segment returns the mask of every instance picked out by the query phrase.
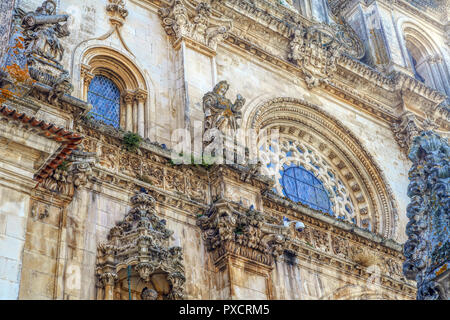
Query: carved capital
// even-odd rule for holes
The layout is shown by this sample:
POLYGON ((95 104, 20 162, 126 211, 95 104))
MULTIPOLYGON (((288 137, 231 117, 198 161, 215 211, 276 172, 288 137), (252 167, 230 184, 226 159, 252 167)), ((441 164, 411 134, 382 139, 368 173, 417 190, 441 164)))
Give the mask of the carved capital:
POLYGON ((142 103, 146 101, 147 99, 147 91, 141 89, 137 89, 134 93, 135 94, 135 98, 138 102, 142 102, 142 103))
POLYGON ((392 129, 396 140, 402 150, 407 155, 414 138, 420 134, 423 131, 436 129, 439 126, 431 119, 426 119, 420 122, 417 117, 411 112, 407 111, 400 116, 400 119, 392 124, 392 129))

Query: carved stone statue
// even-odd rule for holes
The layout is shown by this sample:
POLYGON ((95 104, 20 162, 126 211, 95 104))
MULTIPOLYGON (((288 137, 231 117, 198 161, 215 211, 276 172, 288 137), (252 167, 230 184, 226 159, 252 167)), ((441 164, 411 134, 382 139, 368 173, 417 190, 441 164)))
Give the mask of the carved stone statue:
POLYGON ((68 15, 56 15, 56 5, 54 1, 50 0, 45 0, 40 7, 34 12, 25 13, 22 9, 17 9, 17 14, 22 17, 22 26, 24 29, 26 53, 31 54, 33 53, 51 60, 61 61, 64 53, 64 49, 60 43, 59 38, 65 37, 69 35, 69 31, 66 24, 60 24, 60 22, 64 22, 68 20, 68 15))
POLYGON ((158 294, 156 290, 152 289, 148 289, 146 286, 142 291, 141 295, 141 299, 144 300, 155 300, 158 298, 158 294))
POLYGON ((216 85, 212 91, 204 95, 203 100, 203 105, 205 117, 205 126, 204 124, 205 131, 216 128, 224 134, 230 137, 233 137, 235 132, 239 127, 237 120, 241 118, 241 110, 245 103, 245 99, 239 94, 238 94, 234 103, 233 103, 227 98, 225 96, 229 88, 229 84, 225 81, 221 81, 216 85))
POLYGON ((23 29, 25 51, 24 54, 31 78, 51 88, 46 89, 48 93, 47 101, 57 105, 61 97, 65 94, 70 94, 73 88, 70 79, 69 74, 61 64, 64 53, 64 48, 59 39, 70 35, 67 24, 62 22, 67 22, 69 15, 56 15, 56 3, 52 0, 46 0, 33 12, 26 13, 18 7, 15 12, 15 16, 21 19, 21 25, 23 29))

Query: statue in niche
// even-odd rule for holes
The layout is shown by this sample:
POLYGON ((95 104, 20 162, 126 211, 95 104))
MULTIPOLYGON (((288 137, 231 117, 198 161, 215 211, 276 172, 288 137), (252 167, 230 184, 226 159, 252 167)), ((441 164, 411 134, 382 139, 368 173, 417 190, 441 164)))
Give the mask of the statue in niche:
POLYGON ((237 120, 242 117, 241 110, 245 103, 245 99, 238 93, 234 104, 227 98, 225 96, 229 88, 229 85, 227 81, 220 81, 214 88, 212 92, 208 92, 203 98, 203 105, 205 117, 205 131, 216 128, 221 132, 229 137, 233 137, 239 126, 238 125, 237 120))
POLYGON ((59 38, 65 37, 70 34, 66 23, 64 24, 59 24, 68 20, 69 15, 56 15, 56 3, 51 0, 47 0, 42 3, 41 7, 37 8, 35 12, 30 12, 26 13, 17 7, 16 14, 21 20, 21 25, 24 29, 26 54, 35 54, 54 61, 61 61, 64 53, 64 49, 60 43, 59 38))

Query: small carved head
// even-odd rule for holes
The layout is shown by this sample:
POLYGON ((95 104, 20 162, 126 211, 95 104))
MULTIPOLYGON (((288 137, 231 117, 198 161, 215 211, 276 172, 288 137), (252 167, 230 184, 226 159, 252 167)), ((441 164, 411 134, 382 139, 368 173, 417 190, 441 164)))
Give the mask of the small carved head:
POLYGON ((146 287, 142 290, 141 295, 141 299, 144 300, 156 300, 158 296, 158 295, 157 291, 153 289, 149 289, 146 287))
POLYGON ((35 11, 38 13, 47 15, 51 15, 55 14, 56 8, 56 3, 52 0, 47 0, 42 3, 42 5, 35 11))
POLYGON ((218 94, 222 96, 224 96, 228 90, 229 89, 229 85, 227 81, 221 81, 214 87, 213 91, 218 94))

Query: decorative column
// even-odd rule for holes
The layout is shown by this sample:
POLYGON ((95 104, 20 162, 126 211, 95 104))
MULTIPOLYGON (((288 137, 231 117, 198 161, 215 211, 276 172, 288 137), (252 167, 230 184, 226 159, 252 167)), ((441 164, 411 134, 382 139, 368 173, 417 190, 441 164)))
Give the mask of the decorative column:
POLYGON ((147 93, 143 90, 138 89, 136 92, 137 108, 137 130, 138 134, 142 137, 144 137, 145 133, 145 122, 146 124, 145 117, 145 105, 147 97, 147 93))
POLYGON ((91 70, 91 66, 83 64, 81 66, 81 78, 83 87, 82 96, 86 101, 88 97, 88 92, 90 83, 94 77, 95 75, 90 72, 91 70))
POLYGON ((410 148, 409 157, 413 164, 409 174, 410 183, 408 187, 408 195, 411 201, 407 208, 407 215, 410 220, 406 228, 408 239, 404 246, 404 253, 406 260, 403 265, 403 272, 408 279, 417 281, 417 300, 445 300, 449 298, 450 229, 449 204, 449 190, 450 172, 449 164, 450 150, 447 140, 442 138, 433 131, 424 131, 415 137, 410 148))
POLYGON ((128 131, 133 131, 133 109, 134 97, 134 93, 128 92, 127 92, 124 97, 124 101, 126 109, 125 116, 126 121, 125 122, 125 130, 128 131))

